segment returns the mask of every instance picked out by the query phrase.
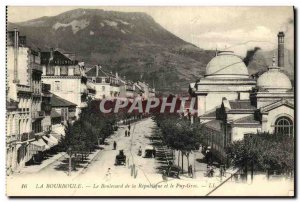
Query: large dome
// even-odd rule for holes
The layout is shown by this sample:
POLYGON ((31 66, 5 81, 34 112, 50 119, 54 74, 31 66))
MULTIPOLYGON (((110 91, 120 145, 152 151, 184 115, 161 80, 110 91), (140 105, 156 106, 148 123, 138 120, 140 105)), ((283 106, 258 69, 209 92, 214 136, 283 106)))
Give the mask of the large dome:
POLYGON ((249 76, 248 70, 241 58, 233 54, 229 54, 227 53, 225 54, 220 54, 215 57, 207 64, 206 71, 206 77, 227 78, 248 78, 249 76))
POLYGON ((268 71, 264 73, 258 78, 257 82, 257 86, 260 88, 271 90, 282 91, 282 90, 284 91, 292 89, 292 85, 290 80, 287 75, 279 71, 279 68, 270 68, 269 71, 268 71))

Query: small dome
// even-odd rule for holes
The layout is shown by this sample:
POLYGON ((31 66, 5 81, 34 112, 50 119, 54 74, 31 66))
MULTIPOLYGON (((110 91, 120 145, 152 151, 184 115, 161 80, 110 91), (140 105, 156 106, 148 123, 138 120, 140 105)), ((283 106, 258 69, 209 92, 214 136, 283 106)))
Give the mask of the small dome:
POLYGON ((258 78, 257 82, 257 86, 260 88, 271 90, 280 91, 284 91, 292 89, 292 85, 290 80, 287 75, 286 75, 278 70, 280 69, 273 68, 275 69, 268 69, 270 70, 264 73, 258 78))
POLYGON ((206 71, 206 77, 235 78, 248 78, 249 76, 248 70, 245 64, 240 57, 237 56, 233 54, 229 54, 227 53, 225 54, 220 54, 215 57, 207 64, 206 71))

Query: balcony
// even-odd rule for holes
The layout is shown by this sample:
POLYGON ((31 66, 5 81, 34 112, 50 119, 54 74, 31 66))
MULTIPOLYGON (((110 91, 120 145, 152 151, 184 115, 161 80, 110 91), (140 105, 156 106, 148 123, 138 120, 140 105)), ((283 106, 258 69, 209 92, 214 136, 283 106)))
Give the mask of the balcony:
POLYGON ((11 101, 7 101, 6 104, 6 109, 9 110, 17 110, 18 108, 18 102, 13 100, 9 100, 11 101))
POLYGON ((45 114, 45 112, 43 111, 33 111, 32 114, 32 118, 35 119, 44 118, 45 114))
POLYGON ((14 135, 10 135, 6 137, 6 142, 8 143, 17 141, 19 139, 17 134, 12 134, 14 135))
POLYGON ((28 133, 24 133, 20 134, 20 135, 18 139, 18 140, 22 142, 32 140, 30 139, 35 139, 35 133, 32 131, 28 133))
POLYGON ((34 70, 42 72, 42 66, 41 65, 34 62, 32 62, 31 65, 32 70, 34 70))
POLYGON ((17 84, 17 91, 20 92, 31 93, 32 91, 31 92, 31 87, 27 85, 25 85, 17 84))

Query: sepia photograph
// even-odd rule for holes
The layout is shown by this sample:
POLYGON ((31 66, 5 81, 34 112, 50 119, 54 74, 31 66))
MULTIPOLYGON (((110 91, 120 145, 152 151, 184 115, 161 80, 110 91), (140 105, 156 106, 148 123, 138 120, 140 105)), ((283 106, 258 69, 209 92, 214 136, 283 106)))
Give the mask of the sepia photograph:
POLYGON ((5 92, 6 114, 5 134, 6 140, 5 154, 6 196, 11 197, 231 197, 276 197, 295 198, 296 155, 295 90, 296 84, 295 61, 295 6, 221 6, 217 7, 185 6, 12 6, 8 4, 6 8, 6 65, 5 92))

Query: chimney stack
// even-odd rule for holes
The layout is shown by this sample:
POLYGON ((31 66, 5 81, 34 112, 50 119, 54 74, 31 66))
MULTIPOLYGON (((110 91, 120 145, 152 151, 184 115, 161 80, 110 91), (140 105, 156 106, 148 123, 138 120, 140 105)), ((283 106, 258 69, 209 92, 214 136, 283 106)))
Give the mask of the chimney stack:
POLYGON ((277 36, 278 36, 278 66, 280 67, 284 67, 284 36, 285 36, 284 32, 280 31, 282 32, 279 32, 277 36))
POLYGON ((19 31, 18 33, 17 28, 14 28, 14 78, 13 82, 16 83, 18 83, 19 82, 18 77, 18 56, 19 40, 19 31))
POLYGON ((99 73, 99 65, 96 65, 96 77, 98 77, 99 73))
POLYGON ((54 49, 52 48, 50 48, 50 60, 53 60, 54 56, 54 49))

